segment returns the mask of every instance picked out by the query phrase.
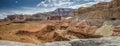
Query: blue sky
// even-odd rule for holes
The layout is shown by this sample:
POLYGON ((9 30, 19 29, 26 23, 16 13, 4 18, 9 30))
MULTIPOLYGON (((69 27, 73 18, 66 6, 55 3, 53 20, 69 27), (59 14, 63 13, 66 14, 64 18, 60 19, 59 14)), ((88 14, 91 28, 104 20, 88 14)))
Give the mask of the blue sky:
POLYGON ((33 7, 42 1, 44 0, 0 0, 0 8, 9 8, 7 9, 12 8, 16 8, 25 6, 28 7, 33 7))
POLYGON ((108 2, 111 0, 0 0, 0 18, 3 18, 7 16, 5 15, 14 14, 33 14, 43 12, 47 12, 52 11, 58 8, 71 8, 76 9, 80 7, 87 7, 100 2, 108 2))

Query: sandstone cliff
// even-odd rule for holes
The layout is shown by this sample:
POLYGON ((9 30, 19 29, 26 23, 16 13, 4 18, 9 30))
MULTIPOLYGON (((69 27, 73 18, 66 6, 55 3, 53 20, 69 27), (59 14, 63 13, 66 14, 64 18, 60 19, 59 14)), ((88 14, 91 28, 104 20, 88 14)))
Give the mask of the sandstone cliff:
POLYGON ((120 12, 119 14, 120 10, 119 11, 120 7, 120 2, 119 4, 120 1, 118 0, 114 0, 110 2, 105 2, 96 4, 90 7, 83 7, 78 9, 78 11, 76 11, 72 14, 79 17, 83 19, 85 18, 90 19, 106 19, 104 20, 108 19, 106 20, 115 19, 120 19, 120 12))
MULTIPOLYGON (((5 19, 5 20, 14 22, 18 22, 31 21, 38 21, 47 20, 49 18, 47 17, 55 16, 59 16, 64 19, 67 17, 69 17, 71 14, 75 9, 67 8, 59 8, 53 11, 42 13, 38 13, 30 15, 16 14, 12 15, 8 15, 5 19)), ((53 17, 53 19, 54 19, 54 18, 53 17)), ((56 18, 55 17, 55 19, 56 19, 56 18)))

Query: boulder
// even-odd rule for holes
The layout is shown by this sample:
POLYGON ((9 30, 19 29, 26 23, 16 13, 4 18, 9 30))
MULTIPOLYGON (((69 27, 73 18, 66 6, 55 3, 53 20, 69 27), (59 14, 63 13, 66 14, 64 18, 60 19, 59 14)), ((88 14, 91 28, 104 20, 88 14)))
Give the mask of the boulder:
POLYGON ((103 26, 96 30, 95 35, 99 35, 106 36, 111 36, 113 33, 114 26, 113 25, 109 25, 105 24, 103 26))

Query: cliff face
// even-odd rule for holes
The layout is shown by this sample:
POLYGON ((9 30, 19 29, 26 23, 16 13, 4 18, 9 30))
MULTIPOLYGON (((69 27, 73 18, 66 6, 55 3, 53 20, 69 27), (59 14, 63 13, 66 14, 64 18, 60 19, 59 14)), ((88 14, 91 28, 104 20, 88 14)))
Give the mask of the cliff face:
POLYGON ((111 7, 120 7, 120 2, 119 4, 120 0, 113 0, 110 4, 111 7))
POLYGON ((119 4, 120 0, 114 0, 110 2, 105 2, 96 4, 90 7, 84 7, 86 8, 82 7, 84 8, 79 8, 77 12, 76 10, 75 12, 72 14, 78 16, 81 18, 83 17, 84 20, 84 18, 91 19, 114 19, 112 18, 116 19, 120 19, 120 12, 119 14, 120 10, 120 2, 119 4), (78 14, 73 14, 76 13, 78 14))
POLYGON ((71 14, 74 10, 75 9, 67 8, 59 8, 54 11, 46 13, 47 14, 49 15, 47 16, 55 16, 53 15, 57 16, 56 15, 58 16, 67 17, 71 15, 71 14))
MULTIPOLYGON (((71 15, 71 13, 76 9, 64 8, 59 8, 54 11, 42 13, 38 13, 31 15, 22 15, 18 14, 12 15, 8 15, 6 19, 10 21, 22 22, 25 21, 36 21, 47 20, 48 17, 55 16, 59 16, 65 18, 71 15)), ((55 18, 55 20, 56 20, 56 19, 55 18)))
POLYGON ((46 18, 46 16, 41 14, 28 15, 22 15, 16 14, 14 15, 8 15, 7 18, 4 18, 8 21, 15 22, 19 22, 32 21, 39 21, 47 19, 46 18))

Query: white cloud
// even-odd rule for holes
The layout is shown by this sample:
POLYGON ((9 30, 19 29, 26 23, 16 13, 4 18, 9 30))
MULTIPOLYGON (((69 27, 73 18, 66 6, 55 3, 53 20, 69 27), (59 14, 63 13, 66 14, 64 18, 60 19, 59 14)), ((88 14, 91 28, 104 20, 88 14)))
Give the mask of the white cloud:
POLYGON ((90 6, 97 3, 102 2, 110 2, 112 0, 93 0, 95 2, 90 2, 88 1, 92 1, 90 0, 75 0, 71 2, 70 0, 47 0, 43 1, 36 5, 38 7, 47 7, 54 8, 52 7, 60 8, 58 7, 62 8, 66 7, 64 8, 70 8, 68 7, 72 8, 85 7, 90 6), (90 3, 86 3, 82 4, 80 2, 82 1, 87 1, 90 3))
POLYGON ((100 2, 109 2, 113 0, 95 0, 93 1, 100 2))
MULTIPOLYGON (((38 4, 37 3, 37 7, 22 7, 23 10, 12 10, 11 12, 15 14, 32 14, 46 12, 53 11, 58 8, 71 8, 76 9, 80 7, 88 7, 94 5, 92 4, 96 4, 100 2, 109 2, 111 0, 93 0, 96 2, 92 2, 81 4, 76 4, 76 1, 81 1, 79 0, 75 0, 72 2, 69 1, 71 0, 46 0, 42 2, 38 4), (41 6, 39 5, 46 6, 45 7, 43 7, 43 8, 38 6, 41 6), (53 6, 49 8, 50 7, 46 8, 45 8, 46 7, 47 7, 48 6, 53 6)), ((87 1, 91 1, 89 0, 84 0, 87 1)))
POLYGON ((64 5, 70 5, 74 3, 69 1, 71 0, 46 0, 44 1, 43 1, 36 5, 38 7, 42 6, 46 7, 50 7, 48 6, 52 7, 56 7, 64 5))
POLYGON ((95 4, 100 3, 98 2, 91 2, 87 3, 79 5, 70 6, 69 8, 71 8, 76 9, 80 7, 89 7, 95 4))
POLYGON ((1 12, 0 13, 0 19, 4 19, 6 17, 7 13, 1 12))
MULTIPOLYGON (((92 2, 81 4, 78 2, 84 1, 82 0, 73 0, 72 2, 69 0, 46 0, 42 2, 40 2, 40 3, 35 6, 37 7, 22 7, 22 9, 12 10, 8 13, 4 13, 0 12, 0 18, 3 18, 7 16, 5 15, 12 14, 32 14, 46 12, 53 11, 58 8, 71 8, 75 9, 81 7, 88 7, 94 4, 96 4, 100 2, 109 2, 112 0, 94 0, 94 2, 92 2), (43 7, 40 6, 45 6, 43 7)), ((90 0, 84 0, 85 1, 92 1, 90 0)))
POLYGON ((46 12, 53 11, 57 8, 46 8, 48 9, 44 8, 40 8, 28 7, 22 7, 23 10, 12 10, 11 13, 18 14, 29 14, 29 15, 37 13, 41 13, 46 12))

